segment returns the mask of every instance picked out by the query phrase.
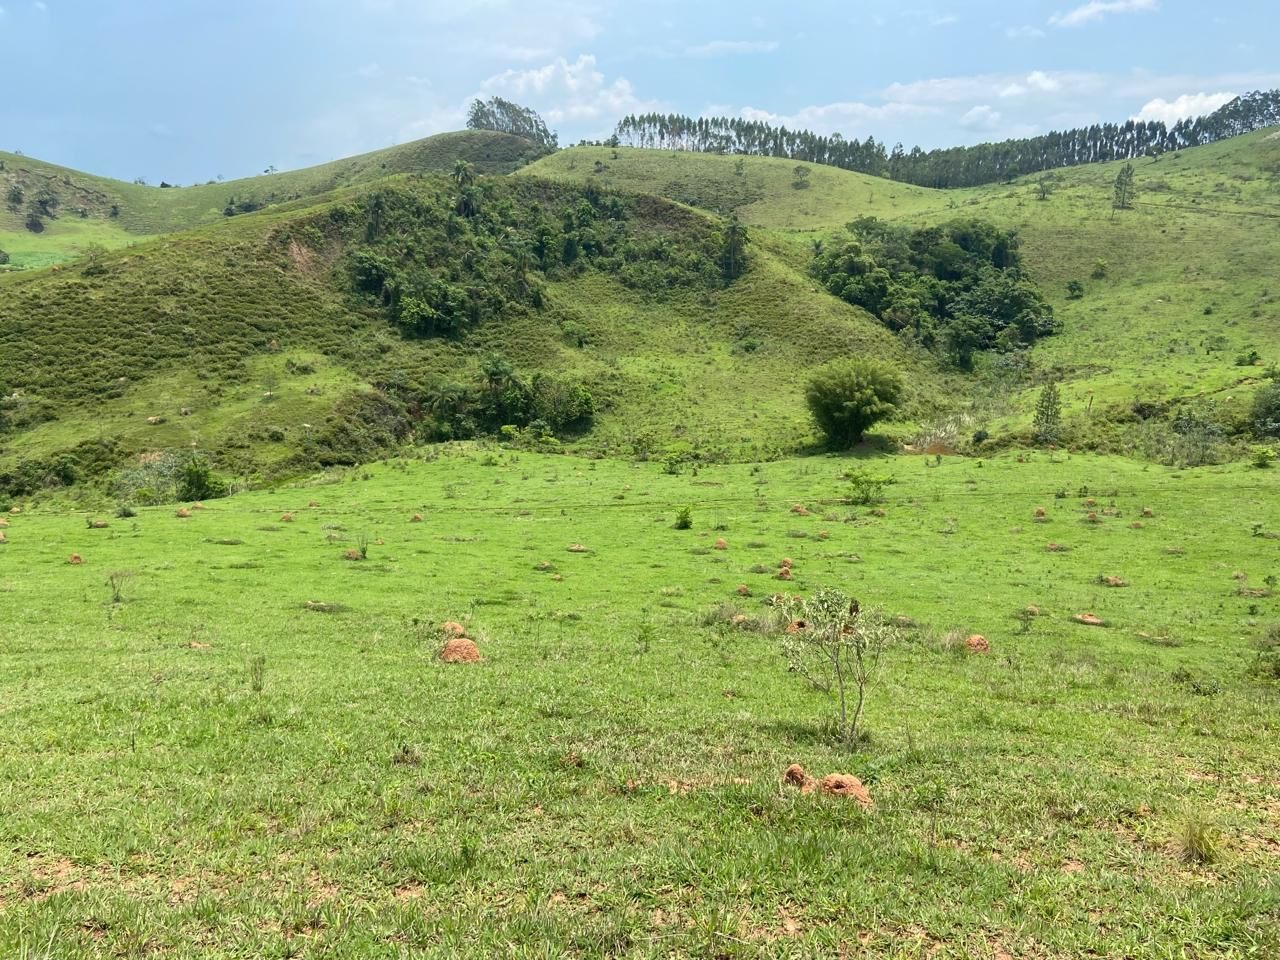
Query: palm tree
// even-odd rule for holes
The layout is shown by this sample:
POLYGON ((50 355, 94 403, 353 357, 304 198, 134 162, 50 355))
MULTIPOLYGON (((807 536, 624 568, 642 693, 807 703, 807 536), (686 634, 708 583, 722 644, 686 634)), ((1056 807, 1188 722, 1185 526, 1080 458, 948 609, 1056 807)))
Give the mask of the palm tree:
POLYGON ((465 189, 473 184, 476 176, 474 168, 472 164, 459 158, 454 165, 452 176, 455 182, 460 189, 465 189))

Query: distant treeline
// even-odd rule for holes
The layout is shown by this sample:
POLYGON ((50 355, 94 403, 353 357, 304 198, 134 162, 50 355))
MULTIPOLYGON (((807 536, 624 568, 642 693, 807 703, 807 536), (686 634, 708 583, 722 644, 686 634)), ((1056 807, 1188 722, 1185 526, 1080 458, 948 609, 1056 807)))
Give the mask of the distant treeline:
POLYGON ((1057 168, 1137 157, 1211 143, 1280 123, 1280 89, 1265 92, 1257 91, 1240 96, 1208 116, 1185 119, 1168 128, 1163 122, 1128 121, 1122 124, 1100 124, 1024 139, 926 151, 916 147, 907 152, 900 143, 891 150, 870 136, 864 142, 835 134, 828 136, 736 118, 649 114, 625 117, 617 126, 612 143, 647 148, 772 157, 833 166, 933 188, 957 188, 997 182, 1057 168))

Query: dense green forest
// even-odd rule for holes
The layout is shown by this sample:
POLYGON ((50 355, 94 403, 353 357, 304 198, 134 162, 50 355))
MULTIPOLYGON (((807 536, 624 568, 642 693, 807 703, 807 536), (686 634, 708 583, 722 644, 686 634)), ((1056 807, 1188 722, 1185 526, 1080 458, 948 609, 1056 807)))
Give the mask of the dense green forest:
POLYGON ((1280 89, 1242 95, 1208 116, 1185 119, 1170 127, 1159 121, 1098 124, 1024 139, 926 151, 917 146, 907 152, 900 143, 891 149, 873 137, 847 139, 837 133, 829 136, 737 118, 650 114, 626 116, 616 127, 613 143, 646 148, 775 157, 834 166, 932 188, 958 188, 997 182, 1047 170, 1136 157, 1207 144, 1280 123, 1280 89))

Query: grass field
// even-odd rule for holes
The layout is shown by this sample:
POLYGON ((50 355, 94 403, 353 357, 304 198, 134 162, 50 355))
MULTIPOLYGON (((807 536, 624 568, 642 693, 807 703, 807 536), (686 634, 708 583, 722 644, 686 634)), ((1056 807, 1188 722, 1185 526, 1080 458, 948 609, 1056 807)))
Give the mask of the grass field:
POLYGON ((1255 640, 1280 617, 1273 594, 1280 515, 1271 475, 1237 465, 1182 473, 1110 457, 804 459, 667 474, 658 465, 458 447, 214 503, 182 520, 166 507, 128 519, 49 508, 9 516, 0 577, 9 626, 0 643, 0 953, 17 956, 493 956, 1274 957, 1279 950, 1280 762, 1275 752, 1277 688, 1251 678, 1255 640), (731 625, 735 613, 762 619, 776 590, 805 592, 836 584, 872 607, 917 621, 889 648, 866 710, 867 740, 845 749, 824 733, 832 703, 787 673, 775 635, 731 625), (781 786, 791 762, 865 779, 875 807, 781 786), (444 620, 463 621, 486 657, 481 664, 447 667, 436 660, 444 620), (851 467, 893 478, 878 508, 847 504, 851 467), (967 654, 962 638, 979 631, 991 641, 990 655, 967 654), (115 604, 106 581, 113 571, 131 571, 115 604), (677 507, 692 506, 693 530, 671 528, 677 507), (1086 610, 1107 620, 1105 629, 1072 622, 1086 610), (782 557, 793 559, 794 582, 775 579, 782 557), (1203 863, 1182 852, 1188 837, 1203 844, 1203 863), (1036 605, 1027 633, 1013 614, 1036 605), (367 560, 343 559, 367 537, 367 560))

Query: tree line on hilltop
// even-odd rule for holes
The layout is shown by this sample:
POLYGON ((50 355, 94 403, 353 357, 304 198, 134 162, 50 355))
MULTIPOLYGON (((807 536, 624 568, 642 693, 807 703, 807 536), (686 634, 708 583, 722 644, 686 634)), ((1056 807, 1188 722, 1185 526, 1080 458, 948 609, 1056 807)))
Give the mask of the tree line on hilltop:
POLYGON ((1016 140, 926 151, 917 146, 908 151, 900 144, 890 148, 872 136, 863 141, 776 126, 761 121, 726 117, 694 117, 653 113, 623 117, 608 145, 724 154, 775 157, 832 166, 927 187, 954 188, 994 183, 1056 168, 1138 157, 1212 143, 1280 123, 1280 89, 1265 92, 1257 91, 1240 96, 1210 115, 1182 120, 1170 127, 1159 121, 1098 124, 1016 140))

